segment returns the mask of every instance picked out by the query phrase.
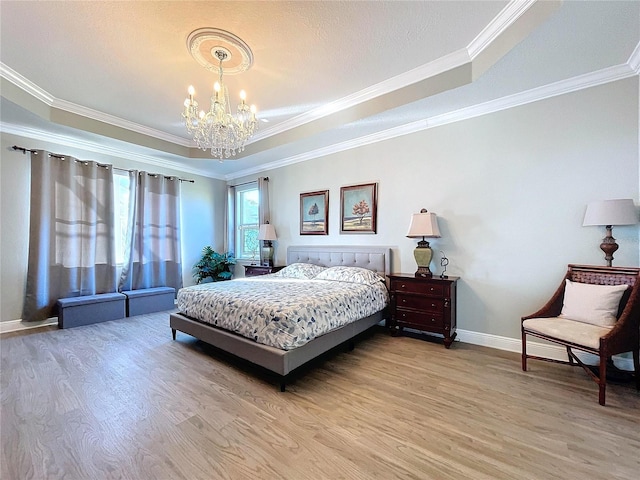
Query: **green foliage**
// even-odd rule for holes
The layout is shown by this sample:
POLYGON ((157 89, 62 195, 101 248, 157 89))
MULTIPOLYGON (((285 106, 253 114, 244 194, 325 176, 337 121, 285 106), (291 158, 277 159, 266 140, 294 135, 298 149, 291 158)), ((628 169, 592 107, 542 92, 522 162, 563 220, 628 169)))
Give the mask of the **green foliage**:
POLYGON ((209 245, 203 248, 201 259, 193 266, 193 275, 196 279, 198 284, 202 283, 205 279, 210 278, 214 281, 221 281, 231 279, 233 271, 232 265, 235 265, 235 258, 228 252, 223 254, 215 252, 209 245))
POLYGON ((257 227, 252 229, 244 229, 244 251, 251 254, 254 259, 259 249, 258 231, 257 227))

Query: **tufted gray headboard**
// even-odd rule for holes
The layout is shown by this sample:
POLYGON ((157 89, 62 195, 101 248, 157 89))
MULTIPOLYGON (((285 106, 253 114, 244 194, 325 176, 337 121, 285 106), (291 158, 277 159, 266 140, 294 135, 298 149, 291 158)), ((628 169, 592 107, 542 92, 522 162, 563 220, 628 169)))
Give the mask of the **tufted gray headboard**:
POLYGON ((298 262, 315 264, 322 266, 356 266, 368 269, 373 271, 384 277, 385 275, 390 273, 391 250, 389 247, 371 246, 328 246, 316 245, 314 246, 289 246, 287 249, 287 265, 298 262))

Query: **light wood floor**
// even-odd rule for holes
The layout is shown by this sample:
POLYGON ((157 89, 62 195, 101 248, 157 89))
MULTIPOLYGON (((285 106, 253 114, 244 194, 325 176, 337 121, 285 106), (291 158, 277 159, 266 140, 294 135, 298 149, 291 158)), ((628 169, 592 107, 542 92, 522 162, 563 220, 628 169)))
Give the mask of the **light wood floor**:
POLYGON ((339 351, 293 382, 283 394, 272 379, 229 361, 191 337, 179 333, 177 341, 172 341, 167 312, 66 330, 51 329, 38 333, 5 335, 1 340, 1 479, 6 480, 47 479, 387 479, 640 479, 640 396, 632 386, 612 385, 607 389, 607 407, 598 406, 596 385, 578 368, 532 361, 530 372, 521 372, 519 355, 460 343, 447 350, 441 344, 376 332, 359 342, 353 352, 339 351))

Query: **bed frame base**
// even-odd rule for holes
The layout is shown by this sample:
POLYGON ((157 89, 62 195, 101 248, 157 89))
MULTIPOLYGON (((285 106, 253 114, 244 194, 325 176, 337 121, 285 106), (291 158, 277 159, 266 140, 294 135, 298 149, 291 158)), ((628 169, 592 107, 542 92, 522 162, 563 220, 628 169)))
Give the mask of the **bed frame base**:
POLYGON ((282 350, 258 343, 252 340, 233 333, 190 318, 178 313, 170 313, 170 324, 173 339, 176 340, 176 332, 180 331, 205 342, 221 350, 259 366, 277 375, 279 379, 280 391, 285 392, 287 382, 291 377, 292 372, 303 365, 335 347, 347 342, 350 350, 354 347, 354 337, 374 326, 381 322, 385 318, 382 311, 344 326, 319 337, 298 348, 291 350, 282 350))

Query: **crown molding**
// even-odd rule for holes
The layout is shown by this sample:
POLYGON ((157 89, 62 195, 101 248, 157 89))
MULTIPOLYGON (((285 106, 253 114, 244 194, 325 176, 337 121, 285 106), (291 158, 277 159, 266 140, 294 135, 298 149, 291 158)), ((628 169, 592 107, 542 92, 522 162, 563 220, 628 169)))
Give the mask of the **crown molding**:
POLYGON ((498 15, 473 39, 467 47, 468 54, 472 60, 474 59, 503 33, 509 27, 514 23, 531 7, 536 3, 536 0, 527 0, 525 1, 512 1, 500 11, 498 15))
POLYGON ((55 98, 50 94, 20 74, 0 61, 0 76, 4 78, 32 96, 49 106, 52 106, 55 98))
POLYGON ((81 116, 147 136, 185 147, 192 147, 196 145, 187 139, 155 129, 118 117, 108 114, 64 100, 54 98, 52 107, 74 114, 81 116))
MULTIPOLYGON (((266 129, 258 131, 247 144, 250 144, 262 139, 279 134, 319 119, 331 114, 351 107, 453 69, 470 62, 468 50, 464 48, 433 61, 337 100, 299 115, 266 129)), ((195 147, 194 142, 111 115, 61 99, 56 98, 0 61, 0 75, 26 92, 50 106, 70 113, 179 145, 186 147, 195 147)))
POLYGON ((225 176, 226 181, 302 162, 383 141, 428 129, 477 117, 544 100, 549 98, 574 92, 631 77, 637 74, 629 63, 607 68, 500 98, 420 120, 314 150, 266 164, 258 168, 244 170, 225 176))
POLYGON ((330 114, 350 108, 364 102, 400 89, 462 66, 469 63, 493 42, 509 27, 521 17, 535 4, 537 0, 518 1, 510 2, 480 33, 467 47, 458 50, 421 66, 388 79, 335 101, 309 111, 277 124, 254 135, 251 142, 282 133, 289 130, 324 117, 330 114))
POLYGON ((153 156, 133 152, 121 148, 108 146, 94 141, 82 140, 58 134, 54 134, 40 130, 13 124, 0 123, 0 132, 52 143, 64 146, 135 161, 146 164, 201 176, 215 179, 224 180, 224 177, 212 173, 206 170, 194 168, 181 163, 157 158, 153 156))
POLYGON ((400 89, 464 65, 471 61, 468 51, 464 48, 423 65, 383 81, 335 101, 331 102, 279 123, 267 129, 260 131, 253 136, 250 143, 275 135, 280 134, 297 127, 322 118, 328 115, 350 108, 359 104, 400 89))
POLYGON ((637 74, 640 52, 640 43, 630 58, 628 63, 604 69, 522 92, 421 120, 317 149, 257 167, 240 171, 224 176, 215 175, 205 170, 188 167, 180 163, 157 159, 151 156, 133 153, 129 151, 97 144, 93 142, 74 139, 16 125, 0 124, 0 131, 90 151, 131 159, 143 163, 222 180, 228 180, 259 173, 387 140, 435 127, 465 120, 538 101, 627 78, 637 74))
POLYGON ((454 111, 435 116, 427 119, 428 128, 444 125, 473 118, 532 103, 586 89, 634 76, 633 71, 625 64, 604 69, 532 89, 454 111))
POLYGON ((184 138, 154 129, 111 115, 61 99, 57 98, 0 61, 0 75, 27 93, 51 107, 84 117, 131 131, 182 146, 187 147, 195 147, 194 143, 184 138))
POLYGON ((367 145, 421 130, 422 128, 416 128, 413 123, 364 136, 320 148, 299 154, 266 164, 250 169, 246 169, 229 174, 225 178, 227 181, 242 177, 259 173, 318 158, 367 145))
MULTIPOLYGON (((470 62, 468 50, 464 48, 426 64, 371 86, 335 101, 309 111, 266 129, 258 131, 247 144, 250 144, 262 139, 285 132, 292 129, 319 119, 331 114, 351 107, 458 67, 470 62)), ((23 90, 51 107, 138 133, 186 147, 195 147, 194 142, 172 135, 111 115, 67 101, 56 98, 6 65, 0 62, 0 75, 23 90)))
POLYGON ((631 69, 636 73, 634 74, 640 74, 640 44, 639 42, 636 46, 636 47, 630 56, 627 62, 627 63, 631 69))

